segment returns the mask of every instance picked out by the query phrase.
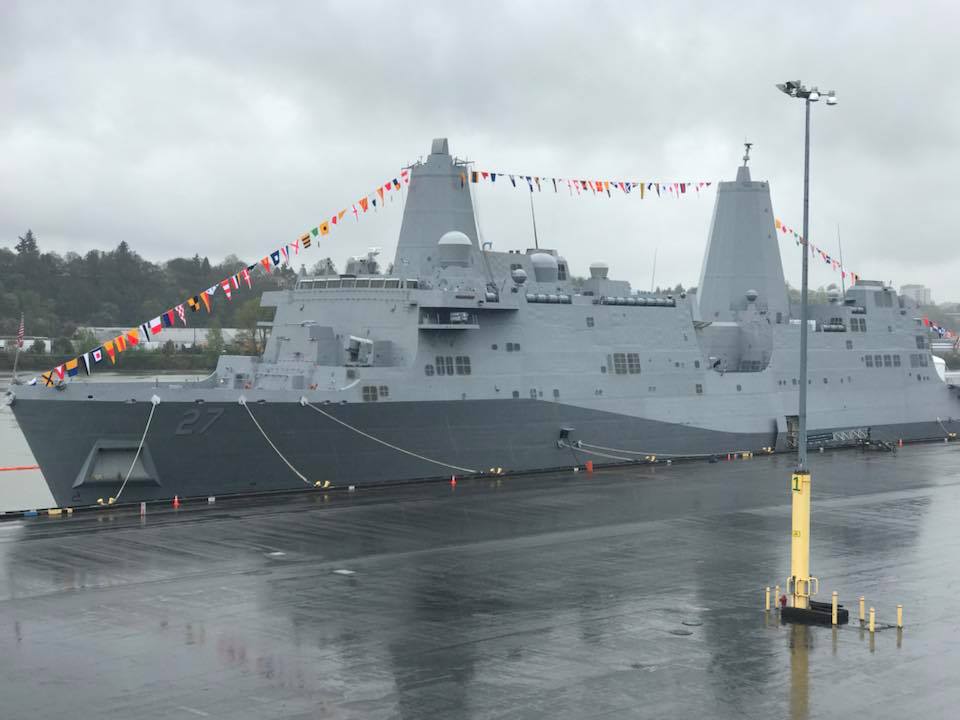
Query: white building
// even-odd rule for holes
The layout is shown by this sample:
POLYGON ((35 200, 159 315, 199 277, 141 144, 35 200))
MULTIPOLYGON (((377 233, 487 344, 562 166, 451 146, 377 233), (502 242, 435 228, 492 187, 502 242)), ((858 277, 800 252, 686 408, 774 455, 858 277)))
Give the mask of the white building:
POLYGON ((933 305, 931 290, 923 285, 915 284, 911 285, 905 285, 900 288, 900 294, 913 299, 919 305, 933 305))

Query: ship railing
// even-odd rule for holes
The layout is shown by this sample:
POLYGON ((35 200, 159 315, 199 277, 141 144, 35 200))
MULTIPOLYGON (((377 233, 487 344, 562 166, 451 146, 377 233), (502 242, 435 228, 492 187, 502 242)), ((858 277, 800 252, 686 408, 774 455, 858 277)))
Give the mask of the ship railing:
POLYGON ((672 296, 662 297, 631 296, 623 297, 601 296, 593 300, 593 304, 624 306, 647 307, 676 307, 676 301, 672 296))
POLYGON ((420 281, 416 279, 407 279, 384 277, 369 277, 339 276, 335 277, 307 278, 297 281, 296 290, 355 289, 420 289, 421 285, 420 281))

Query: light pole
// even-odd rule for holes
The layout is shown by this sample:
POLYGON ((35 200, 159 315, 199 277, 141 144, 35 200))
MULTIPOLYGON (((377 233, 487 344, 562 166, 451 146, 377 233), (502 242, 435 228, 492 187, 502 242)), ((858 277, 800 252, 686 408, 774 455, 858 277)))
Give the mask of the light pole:
MULTIPOLYGON (((807 436, 806 417, 808 380, 807 375, 808 332, 809 180, 810 141, 810 114, 811 104, 819 101, 822 95, 816 87, 808 88, 799 81, 789 81, 777 85, 778 89, 791 97, 805 100, 805 137, 804 152, 802 270, 801 294, 800 363, 798 421, 799 429, 797 467, 792 476, 792 516, 791 575, 787 582, 788 590, 793 594, 793 607, 808 610, 810 596, 816 594, 818 587, 818 579, 810 576, 809 568, 810 526, 810 503, 811 481, 807 461, 807 436)), ((826 104, 831 106, 837 103, 835 92, 831 90, 825 97, 826 104)))

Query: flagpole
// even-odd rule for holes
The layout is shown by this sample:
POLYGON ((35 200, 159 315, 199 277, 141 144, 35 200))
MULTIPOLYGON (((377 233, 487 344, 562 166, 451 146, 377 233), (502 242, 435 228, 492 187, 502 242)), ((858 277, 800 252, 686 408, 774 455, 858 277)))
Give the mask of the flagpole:
POLYGON ((655 247, 653 259, 653 264, 651 278, 650 293, 654 292, 655 277, 656 269, 657 257, 658 247, 655 247))
POLYGON ((845 296, 845 274, 842 251, 842 245, 840 235, 840 227, 838 222, 837 229, 837 235, 839 254, 841 273, 842 296, 846 297, 845 296))
POLYGON ((24 316, 22 312, 21 317, 21 322, 18 331, 16 346, 17 346, 12 372, 11 384, 18 384, 17 379, 17 370, 19 355, 21 351, 23 342, 24 316))

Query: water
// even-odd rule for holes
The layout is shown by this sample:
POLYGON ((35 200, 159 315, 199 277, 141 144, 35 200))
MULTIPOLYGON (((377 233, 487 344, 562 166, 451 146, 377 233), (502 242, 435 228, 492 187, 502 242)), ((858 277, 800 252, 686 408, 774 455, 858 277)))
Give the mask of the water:
MULTIPOLYGON (((54 507, 55 503, 39 469, 0 471, 0 511, 7 511, 54 507)), ((10 408, 0 404, 0 467, 33 466, 36 462, 10 408)), ((158 374, 134 375, 107 372, 91 377, 91 382, 139 381, 154 379, 158 374)), ((174 381, 198 380, 202 376, 190 375, 162 375, 163 379, 174 381)), ((0 374, 0 389, 6 388, 10 380, 10 375, 0 374)), ((51 427, 51 438, 57 430, 51 427)))

